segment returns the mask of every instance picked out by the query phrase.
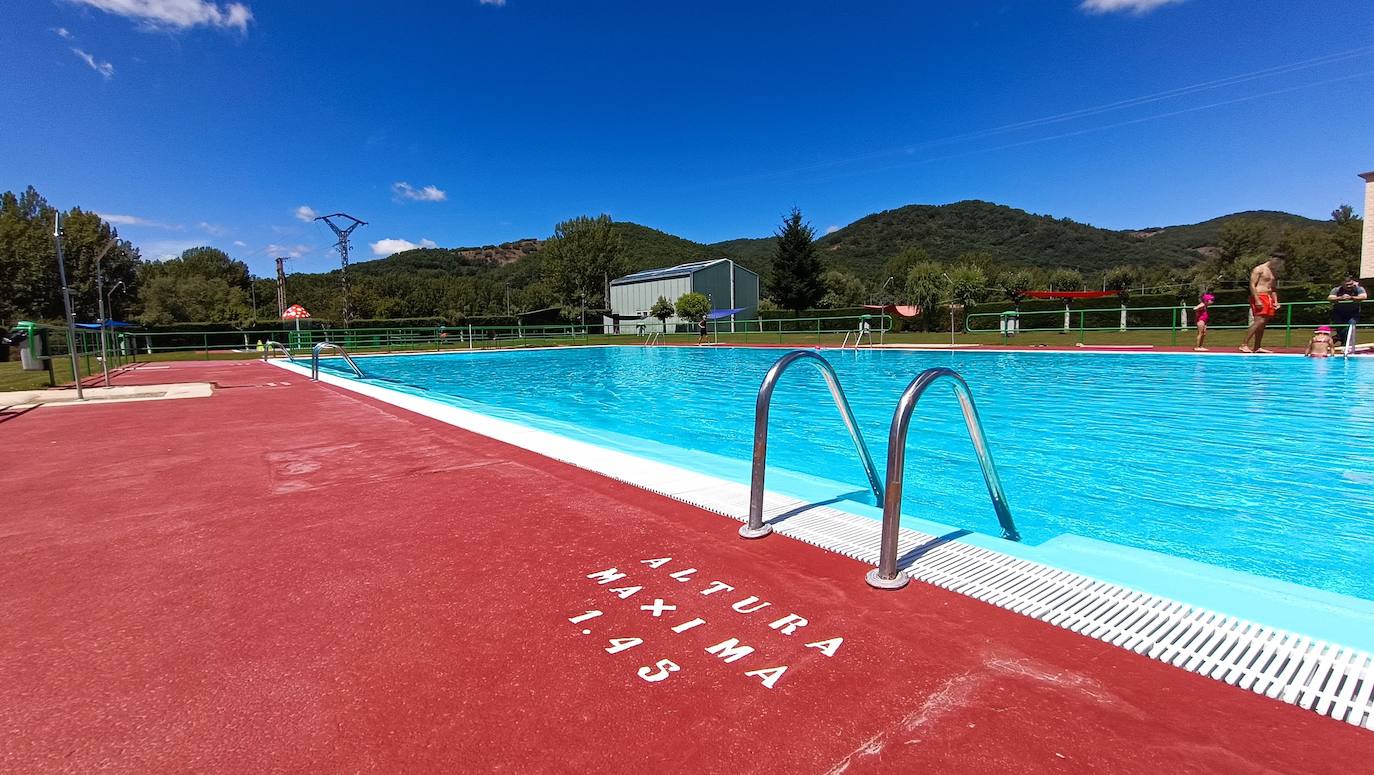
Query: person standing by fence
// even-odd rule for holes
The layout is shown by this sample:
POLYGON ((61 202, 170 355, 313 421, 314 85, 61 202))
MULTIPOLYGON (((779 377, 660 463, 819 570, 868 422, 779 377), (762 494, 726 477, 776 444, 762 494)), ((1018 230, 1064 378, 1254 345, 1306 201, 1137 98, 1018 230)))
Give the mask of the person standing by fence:
POLYGON ((1362 304, 1368 297, 1368 293, 1353 275, 1348 275, 1342 284, 1333 289, 1327 298, 1332 302, 1332 322, 1342 334, 1342 340, 1347 348, 1353 348, 1362 304))

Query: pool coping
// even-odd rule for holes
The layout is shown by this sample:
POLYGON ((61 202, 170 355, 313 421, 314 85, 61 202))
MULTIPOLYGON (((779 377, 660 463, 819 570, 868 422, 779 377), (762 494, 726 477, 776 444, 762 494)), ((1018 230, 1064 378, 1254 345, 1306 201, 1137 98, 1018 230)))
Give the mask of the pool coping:
MULTIPOLYGON (((1347 723, 1374 730, 1374 654, 1240 618, 982 546, 902 526, 899 541, 900 569, 913 579, 935 585, 1347 723)), ((429 398, 321 371, 321 381, 742 522, 746 519, 749 496, 748 486, 486 415, 429 398)), ((766 490, 764 515, 777 533, 867 563, 876 564, 880 523, 869 518, 766 490)), ((308 366, 271 358, 270 364, 308 377, 308 366)))

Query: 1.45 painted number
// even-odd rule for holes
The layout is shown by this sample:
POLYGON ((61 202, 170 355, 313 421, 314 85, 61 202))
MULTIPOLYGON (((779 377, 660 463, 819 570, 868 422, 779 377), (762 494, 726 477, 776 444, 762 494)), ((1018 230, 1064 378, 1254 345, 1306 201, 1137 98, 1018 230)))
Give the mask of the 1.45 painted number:
MULTIPOLYGON (((642 666, 636 671, 639 677, 649 683, 657 683, 667 679, 671 674, 682 670, 678 664, 668 659, 660 659, 652 666, 642 666)), ((643 644, 643 639, 636 637, 610 638, 605 651, 609 654, 616 654, 633 648, 643 644)), ((571 623, 577 624, 601 616, 602 612, 598 610, 588 610, 581 614, 567 619, 571 623)))
POLYGON ((638 671, 639 677, 650 683, 655 683, 665 680, 672 673, 680 670, 680 666, 668 659, 662 659, 657 662, 655 666, 658 670, 648 667, 640 667, 638 671))

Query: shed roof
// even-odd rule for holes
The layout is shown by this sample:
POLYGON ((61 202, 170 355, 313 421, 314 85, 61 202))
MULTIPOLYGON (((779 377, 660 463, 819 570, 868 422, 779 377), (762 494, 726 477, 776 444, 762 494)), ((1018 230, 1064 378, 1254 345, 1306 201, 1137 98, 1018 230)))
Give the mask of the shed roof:
MULTIPOLYGON (((673 278, 691 275, 705 268, 718 263, 729 261, 731 260, 723 258, 685 263, 671 267, 650 269, 637 272, 611 280, 612 286, 638 283, 648 281, 673 278)), ((737 267, 746 271, 752 271, 740 266, 736 263, 737 267)))

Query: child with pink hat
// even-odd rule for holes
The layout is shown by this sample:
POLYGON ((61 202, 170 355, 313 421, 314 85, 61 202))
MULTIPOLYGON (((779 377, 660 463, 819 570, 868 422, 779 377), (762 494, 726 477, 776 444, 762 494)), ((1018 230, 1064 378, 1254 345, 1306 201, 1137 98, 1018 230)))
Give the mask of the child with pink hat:
POLYGON ((1334 354, 1335 342, 1331 327, 1327 325, 1320 325, 1316 330, 1305 351, 1305 357, 1329 357, 1334 354))
POLYGON ((1197 334, 1196 338, 1195 351, 1207 351, 1204 342, 1206 337, 1209 317, 1209 308, 1215 297, 1210 293, 1203 293, 1200 302, 1193 309, 1196 314, 1197 334))

